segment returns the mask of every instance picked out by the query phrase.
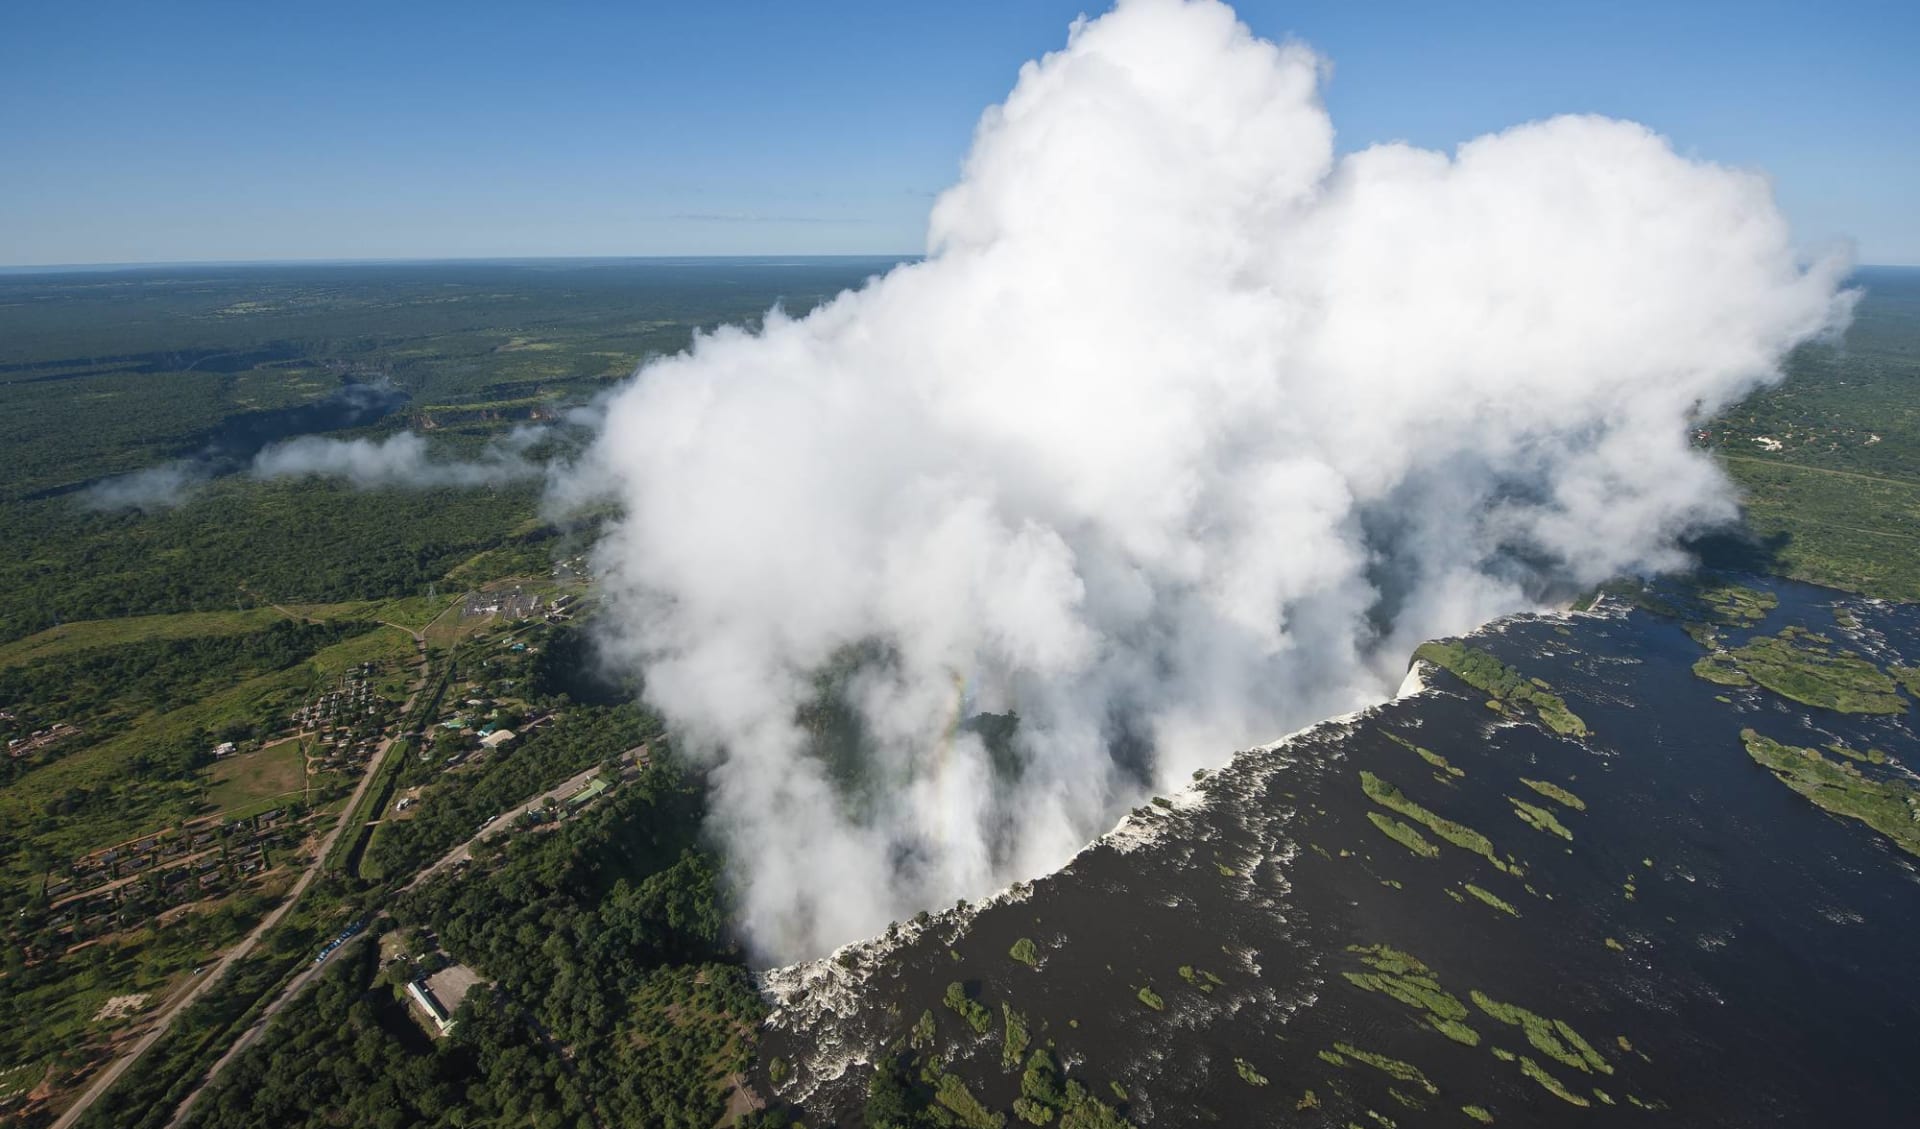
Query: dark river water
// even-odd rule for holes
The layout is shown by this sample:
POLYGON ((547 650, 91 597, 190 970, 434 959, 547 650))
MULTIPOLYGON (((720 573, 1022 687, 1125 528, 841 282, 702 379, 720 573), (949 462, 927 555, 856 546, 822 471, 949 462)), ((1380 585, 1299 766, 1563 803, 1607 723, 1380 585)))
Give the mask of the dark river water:
MULTIPOLYGON (((1884 749, 1893 762, 1866 772, 1903 774, 1920 759, 1909 716, 1869 718, 1804 707, 1757 688, 1717 687, 1690 672, 1703 651, 1674 620, 1610 604, 1589 615, 1511 618, 1470 640, 1558 691, 1593 731, 1584 741, 1504 718, 1450 674, 1431 670, 1428 690, 1314 729, 1272 750, 1246 752, 1167 808, 1150 807, 1055 874, 970 912, 949 912, 830 960, 769 975, 784 1004, 770 1023, 760 1061, 790 1064, 783 1085, 757 1084, 803 1106, 810 1125, 858 1125, 871 1064, 930 1010, 938 1032, 930 1055, 989 1107, 1005 1112, 1019 1092, 1019 1070, 1002 1066, 1002 1005, 1014 1008, 1085 1086, 1142 1125, 1464 1126, 1472 1104, 1503 1125, 1908 1126, 1920 1124, 1920 874, 1913 860, 1863 824, 1820 811, 1746 756, 1739 734, 1746 726, 1793 745, 1884 749), (1381 944, 1415 956, 1463 1003, 1472 991, 1567 1024, 1602 1056, 1610 1072, 1573 1070, 1531 1047, 1525 1033, 1467 1004, 1478 1047, 1448 1040, 1409 1006, 1351 984, 1341 973, 1368 971, 1350 947, 1381 944), (1484 834, 1523 877, 1432 836, 1440 855, 1420 858, 1374 828, 1361 770, 1387 778, 1418 804, 1484 834), (955 980, 994 1013, 991 1031, 979 1037, 939 1001, 955 980), (1327 1061, 1337 1043, 1414 1066, 1432 1089, 1346 1055, 1327 1061), (1571 842, 1523 823, 1509 796, 1555 810, 1571 842), (1535 794, 1519 778, 1558 783, 1586 803, 1576 812, 1535 794), (1586 1105, 1569 1104, 1523 1072, 1517 1056, 1528 1056, 1586 1105), (1442 773, 1385 735, 1391 731, 1442 755, 1465 775, 1442 773), (1516 917, 1463 894, 1469 882, 1512 904, 1516 917), (1042 953, 1036 969, 1007 955, 1022 936, 1042 953), (1142 986, 1165 1001, 1160 1011, 1140 1002, 1142 986)), ((1920 612, 1785 582, 1746 580, 1780 597, 1757 632, 1801 624, 1883 665, 1920 658, 1920 612), (1836 606, 1858 618, 1853 630, 1836 622, 1836 606)))

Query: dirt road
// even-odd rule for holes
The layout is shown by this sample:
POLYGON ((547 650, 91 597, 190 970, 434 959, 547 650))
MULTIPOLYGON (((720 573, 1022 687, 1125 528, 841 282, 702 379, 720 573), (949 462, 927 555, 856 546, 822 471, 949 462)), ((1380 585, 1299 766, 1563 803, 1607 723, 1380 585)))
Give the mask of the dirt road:
MULTIPOLYGON (((325 861, 367 791, 378 777, 393 744, 401 735, 397 733, 382 740, 333 829, 321 840, 312 862, 296 880, 283 901, 234 947, 221 957, 204 977, 175 999, 155 1017, 149 1030, 125 1053, 108 1066, 71 1107, 54 1124, 52 1129, 69 1129, 102 1094, 165 1034, 177 1017, 255 948, 262 937, 288 914, 324 867, 325 861)), ((405 718, 428 680, 422 676, 401 709, 401 716, 405 718)))
MULTIPOLYGON (((531 799, 517 804, 506 812, 499 813, 472 837, 417 874, 404 890, 410 891, 437 874, 460 863, 469 861, 474 844, 501 834, 511 829, 514 817, 527 810, 541 808, 549 798, 559 802, 577 792, 601 771, 596 767, 584 771, 531 799)), ((637 763, 645 764, 648 746, 643 745, 627 751, 621 758, 623 772, 637 763)))
MULTIPOLYGON (((324 970, 325 964, 308 966, 294 977, 276 998, 203 1076, 178 1107, 168 1129, 183 1125, 194 1104, 205 1089, 227 1066, 257 1040, 275 1016, 324 970)), ((473 844, 511 830, 513 818, 523 811, 543 806, 549 798, 561 801, 577 792, 601 770, 597 767, 584 771, 531 799, 498 814, 471 838, 419 873, 405 889, 410 890, 431 876, 470 858, 473 844)), ((621 757, 623 770, 646 762, 648 748, 642 745, 628 751, 621 757)), ((372 940, 376 934, 370 931, 354 941, 372 940)))

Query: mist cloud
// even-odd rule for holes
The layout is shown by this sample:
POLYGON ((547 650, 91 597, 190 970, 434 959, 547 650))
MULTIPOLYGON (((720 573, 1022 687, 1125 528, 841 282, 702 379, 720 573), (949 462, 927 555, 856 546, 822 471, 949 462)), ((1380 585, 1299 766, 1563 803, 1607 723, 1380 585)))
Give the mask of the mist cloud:
POLYGON ((507 438, 486 448, 477 460, 435 460, 429 456, 427 440, 414 432, 402 432, 380 440, 364 438, 341 440, 308 435, 269 447, 256 455, 249 471, 257 478, 270 479, 308 476, 341 479, 360 489, 395 487, 423 488, 495 486, 543 475, 543 465, 528 461, 521 453, 539 438, 531 429, 518 429, 507 438))
POLYGON ((385 382, 348 381, 317 400, 287 407, 237 413, 214 425, 199 450, 169 462, 101 480, 81 490, 78 501, 87 508, 98 510, 137 509, 150 512, 185 504, 207 482, 248 468, 259 453, 290 436, 319 431, 365 426, 379 420, 407 403, 407 394, 385 382))
POLYGON ((80 492, 79 501, 85 508, 102 511, 139 510, 149 512, 168 509, 184 503, 209 476, 209 472, 195 460, 176 460, 172 462, 99 480, 80 492))
POLYGON ((1008 100, 982 117, 960 181, 933 208, 927 255, 795 321, 773 312, 758 333, 726 328, 647 368, 611 400, 598 441, 559 488, 562 499, 613 498, 624 512, 597 550, 611 606, 605 643, 714 770, 716 821, 731 852, 751 943, 773 959, 813 955, 909 914, 1055 867, 1149 788, 1165 788, 1240 748, 1387 695, 1413 643, 1531 605, 1545 588, 1684 564, 1677 539, 1735 515, 1735 498, 1710 459, 1688 448, 1686 426, 1774 378, 1787 349, 1846 320, 1840 258, 1802 265, 1762 176, 1685 158, 1641 125, 1565 116, 1474 139, 1450 155, 1389 144, 1337 159, 1311 50, 1257 40, 1219 3, 1135 0, 1073 29, 1066 48, 1024 68, 1008 100), (799 714, 834 661, 861 738, 856 758, 821 756, 799 714), (996 762, 961 717, 1015 709, 1022 718, 1012 764, 996 762))

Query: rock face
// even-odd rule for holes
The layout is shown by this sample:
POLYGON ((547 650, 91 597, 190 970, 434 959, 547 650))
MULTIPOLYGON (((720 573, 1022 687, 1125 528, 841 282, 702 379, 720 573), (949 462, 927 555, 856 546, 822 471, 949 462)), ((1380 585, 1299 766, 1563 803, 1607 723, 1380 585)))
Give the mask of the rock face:
MULTIPOLYGON (((1810 708, 1758 686, 1730 689, 1691 672, 1703 652, 1680 622, 1614 603, 1591 615, 1506 620, 1465 640, 1497 694, 1436 667, 1417 667, 1399 699, 1243 754, 1181 793, 1142 807, 1061 871, 989 901, 898 925, 889 935, 764 977, 777 1007, 765 1031, 757 1087, 801 1108, 809 1125, 862 1125, 876 1070, 895 1124, 998 1125, 1001 1117, 1070 1125, 1399 1125, 1651 1123, 1897 1125, 1919 1097, 1920 981, 1905 964, 1920 918, 1914 861, 1867 825, 1820 810, 1747 755, 1741 733, 1754 728, 1789 746, 1883 750, 1884 759, 1850 758, 1849 768, 1905 788, 1920 757, 1908 713, 1857 715, 1810 708), (1551 698, 1583 722, 1584 738, 1546 725, 1537 703, 1551 698)), ((1730 631, 1768 633, 1796 624, 1883 666, 1912 666, 1920 650, 1920 614, 1821 591, 1779 583, 1779 607, 1730 631)))

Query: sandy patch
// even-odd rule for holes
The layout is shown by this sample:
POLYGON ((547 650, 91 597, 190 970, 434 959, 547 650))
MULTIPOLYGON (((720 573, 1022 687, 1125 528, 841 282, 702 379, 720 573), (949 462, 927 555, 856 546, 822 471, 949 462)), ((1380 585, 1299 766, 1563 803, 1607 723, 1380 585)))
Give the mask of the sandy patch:
POLYGON ((114 996, 108 999, 94 1017, 94 1022, 99 1022, 123 1018, 134 1014, 143 1009, 149 995, 145 993, 114 996))

